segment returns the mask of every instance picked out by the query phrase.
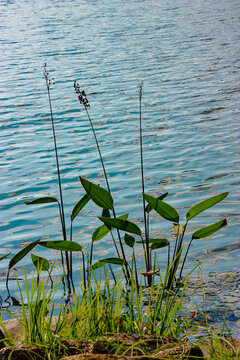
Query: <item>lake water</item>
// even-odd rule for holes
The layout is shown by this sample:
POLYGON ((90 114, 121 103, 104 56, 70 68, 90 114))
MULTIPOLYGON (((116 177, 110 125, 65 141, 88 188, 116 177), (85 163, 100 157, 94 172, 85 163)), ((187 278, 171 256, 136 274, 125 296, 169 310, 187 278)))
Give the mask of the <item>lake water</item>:
MULTIPOLYGON (((191 233, 197 229, 226 217, 229 225, 208 239, 196 241, 191 249, 190 268, 207 250, 217 249, 206 263, 207 271, 234 271, 238 269, 239 259, 240 189, 239 132, 240 19, 240 4, 239 0, 223 1, 47 1, 1 1, 1 133, 0 163, 1 179, 1 245, 0 256, 9 252, 16 253, 27 242, 39 239, 61 240, 61 230, 56 205, 26 206, 24 201, 44 196, 58 196, 55 161, 47 95, 43 74, 43 65, 46 61, 51 75, 56 80, 51 92, 64 194, 64 202, 68 227, 71 210, 84 193, 78 178, 79 174, 105 187, 101 165, 85 111, 80 107, 72 83, 76 78, 87 94, 91 106, 89 110, 93 120, 104 159, 118 215, 128 212, 129 218, 143 228, 140 175, 138 93, 140 84, 143 80, 143 128, 144 168, 146 192, 154 196, 169 191, 166 201, 178 209, 183 223, 185 214, 192 204, 219 193, 229 191, 229 195, 224 201, 193 220, 186 235, 186 242, 190 240, 191 233)), ((74 222, 74 240, 88 247, 93 231, 101 224, 97 218, 102 210, 89 203, 74 222)), ((151 225, 151 236, 173 237, 170 223, 153 213, 151 225)), ((95 259, 115 254, 110 238, 96 243, 95 259)), ((0 262, 1 279, 0 290, 3 298, 6 290, 4 281, 8 260, 0 262)), ((60 254, 40 249, 34 252, 51 260, 58 258, 60 254)), ((23 265, 32 270, 31 260, 29 256, 16 267, 21 275, 23 265)), ((166 253, 159 251, 159 263, 166 261, 166 253)), ((79 271, 79 259, 75 258, 74 270, 79 271)), ((16 291, 16 282, 12 281, 9 288, 16 291)), ((137 252, 138 260, 142 259, 142 254, 137 252)))

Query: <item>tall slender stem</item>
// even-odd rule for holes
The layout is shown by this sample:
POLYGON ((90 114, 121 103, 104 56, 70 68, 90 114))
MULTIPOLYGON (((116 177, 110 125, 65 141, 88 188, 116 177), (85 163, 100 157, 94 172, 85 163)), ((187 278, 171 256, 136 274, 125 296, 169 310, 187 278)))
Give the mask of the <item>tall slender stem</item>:
MULTIPOLYGON (((50 116, 52 127, 54 146, 56 162, 57 170, 58 182, 60 199, 60 203, 61 215, 60 214, 62 228, 63 240, 67 241, 66 230, 65 221, 64 208, 62 191, 61 180, 60 169, 59 165, 58 154, 56 136, 54 122, 52 106, 50 93, 50 89, 51 81, 49 78, 49 74, 47 71, 47 66, 45 63, 44 68, 44 76, 46 83, 48 98, 50 112, 50 116)), ((69 261, 68 254, 69 253, 65 252, 65 255, 67 267, 67 276, 68 282, 69 292, 71 291, 70 287, 69 274, 69 269, 70 271, 69 265, 69 261)))
MULTIPOLYGON (((143 193, 144 194, 145 193, 144 180, 143 160, 143 156, 142 135, 142 92, 143 84, 141 84, 139 90, 139 108, 140 136, 140 151, 141 169, 141 173, 142 193, 143 206, 144 220, 145 231, 146 243, 146 269, 148 273, 151 269, 151 260, 149 248, 149 241, 147 224, 147 220, 145 208, 145 201, 143 193)), ((151 281, 152 279, 149 275, 148 280, 148 285, 151 285, 151 281)))
MULTIPOLYGON (((97 148, 99 155, 103 171, 107 187, 109 193, 111 193, 108 178, 105 167, 103 159, 98 141, 94 127, 90 116, 87 108, 90 106, 86 97, 86 95, 84 91, 80 91, 80 87, 75 80, 74 85, 74 87, 79 99, 80 103, 82 103, 87 114, 88 118, 94 137, 97 148)), ((120 246, 121 250, 122 256, 125 262, 125 265, 126 273, 124 272, 127 281, 130 277, 129 270, 128 270, 126 258, 121 238, 120 233, 118 228, 117 231, 120 246)), ((118 255, 119 257, 119 251, 118 251, 116 242, 113 236, 112 237, 113 241, 118 255)), ((116 218, 116 215, 114 205, 112 210, 114 218, 116 218)))
MULTIPOLYGON (((84 105, 85 110, 87 114, 92 130, 96 144, 98 151, 103 170, 106 183, 109 193, 111 193, 109 182, 104 163, 99 144, 97 138, 95 130, 92 123, 91 118, 88 111, 86 106, 84 105)), ((127 263, 123 246, 120 234, 119 229, 116 229, 117 231, 119 242, 123 258, 125 262, 126 266, 126 270, 127 278, 131 277, 130 276, 127 265, 127 263)), ((116 218, 116 215, 114 205, 112 210, 114 218, 116 218)), ((117 248, 117 246, 114 238, 112 234, 112 238, 115 245, 116 250, 117 248)), ((117 253, 119 257, 119 253, 117 249, 117 253)))
POLYGON ((185 263, 189 250, 193 239, 192 238, 188 245, 185 255, 181 268, 179 275, 180 280, 181 279, 182 273, 185 263))
POLYGON ((57 168, 58 182, 60 199, 61 213, 62 227, 63 237, 65 241, 66 239, 66 235, 65 220, 64 209, 62 192, 61 179, 59 164, 58 155, 57 145, 56 138, 54 122, 53 115, 52 106, 51 104, 50 89, 46 79, 48 98, 49 101, 50 115, 52 126, 53 136, 55 153, 56 163, 57 168))

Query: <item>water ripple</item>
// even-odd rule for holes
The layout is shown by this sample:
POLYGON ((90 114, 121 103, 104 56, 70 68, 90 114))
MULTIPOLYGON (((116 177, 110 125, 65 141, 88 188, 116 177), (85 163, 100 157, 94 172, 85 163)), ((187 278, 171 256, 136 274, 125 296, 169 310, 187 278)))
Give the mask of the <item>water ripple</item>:
MULTIPOLYGON (((156 195, 168 191, 170 203, 178 207, 182 220, 190 205, 222 191, 230 191, 229 199, 199 218, 195 224, 214 222, 223 214, 229 214, 229 226, 207 243, 199 241, 192 251, 198 252, 205 246, 223 246, 238 240, 239 214, 239 129, 239 15, 240 7, 239 1, 208 1, 194 2, 174 0, 170 2, 154 1, 89 2, 83 1, 48 1, 31 2, 23 0, 15 2, 1 1, 1 88, 0 159, 1 189, 0 205, 2 217, 2 245, 13 244, 13 253, 17 251, 17 245, 23 241, 31 241, 40 237, 61 238, 58 216, 55 206, 42 206, 33 209, 24 205, 24 200, 42 196, 57 196, 58 192, 51 126, 47 98, 42 77, 42 64, 47 62, 56 83, 51 93, 54 112, 68 226, 71 209, 84 192, 78 179, 79 174, 104 185, 103 173, 86 115, 80 107, 73 89, 73 80, 78 79, 82 88, 86 91, 91 105, 90 110, 96 129, 119 214, 129 212, 130 219, 137 220, 142 218, 141 199, 138 115, 138 85, 144 80, 143 97, 144 158, 146 185, 146 191, 156 195)), ((75 226, 77 241, 87 244, 95 227, 100 226, 96 217, 100 211, 90 204, 78 219, 75 226)), ((151 231, 159 231, 159 216, 153 216, 151 231)), ((161 221, 161 231, 168 233, 170 224, 161 221)), ((26 265, 31 264, 28 257, 26 265)))

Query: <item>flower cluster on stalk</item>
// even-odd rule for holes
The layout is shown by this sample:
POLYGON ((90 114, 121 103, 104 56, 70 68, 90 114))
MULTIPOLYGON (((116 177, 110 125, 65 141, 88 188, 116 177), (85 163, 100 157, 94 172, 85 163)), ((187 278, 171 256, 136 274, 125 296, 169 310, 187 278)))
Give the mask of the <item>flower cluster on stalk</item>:
POLYGON ((80 86, 76 81, 75 79, 74 84, 75 91, 78 96, 79 101, 85 108, 90 107, 90 105, 88 101, 87 96, 84 90, 80 90, 80 86))
POLYGON ((51 85, 55 85, 54 78, 50 78, 49 75, 49 73, 47 69, 47 63, 45 63, 44 66, 44 77, 42 77, 46 80, 47 88, 50 89, 51 85))

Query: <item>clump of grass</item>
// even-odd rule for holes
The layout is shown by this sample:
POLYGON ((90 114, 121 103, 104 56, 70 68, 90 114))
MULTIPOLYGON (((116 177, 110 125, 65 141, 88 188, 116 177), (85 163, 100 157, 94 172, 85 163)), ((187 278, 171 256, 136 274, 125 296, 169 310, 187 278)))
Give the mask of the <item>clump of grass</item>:
MULTIPOLYGON (((144 287, 141 280, 137 285, 132 272, 131 277, 131 285, 124 289, 122 276, 121 272, 112 287, 107 269, 105 266, 103 279, 100 284, 94 271, 90 269, 93 280, 92 286, 87 287, 81 286, 79 294, 75 293, 69 302, 60 306, 59 314, 54 318, 54 298, 60 283, 56 283, 53 287, 47 286, 47 282, 40 279, 40 269, 36 280, 33 276, 30 287, 24 270, 26 294, 27 301, 24 298, 17 278, 21 304, 21 314, 20 319, 8 310, 10 314, 18 320, 23 330, 23 343, 27 345, 37 345, 49 351, 65 340, 78 339, 91 339, 111 333, 145 334, 166 335, 176 339, 182 331, 179 315, 182 300, 175 294, 166 293, 167 276, 161 277, 156 288, 152 283, 148 295, 143 302, 144 292, 144 287)), ((8 339, 13 345, 13 339, 8 339)))
MULTIPOLYGON (((148 295, 143 294, 146 289, 141 280, 137 286, 133 273, 131 273, 131 285, 125 289, 123 285, 123 278, 120 273, 114 285, 112 285, 107 268, 104 266, 101 284, 97 279, 95 271, 90 271, 93 279, 92 286, 86 288, 82 285, 79 293, 75 293, 68 304, 61 304, 56 316, 54 312, 55 308, 54 301, 60 282, 51 287, 41 279, 39 270, 37 278, 33 276, 30 285, 24 270, 27 302, 25 301, 18 281, 21 304, 21 314, 20 318, 12 314, 20 323, 22 330, 22 344, 29 347, 34 346, 41 350, 42 358, 59 359, 70 352, 69 345, 71 340, 77 341, 82 340, 86 342, 96 341, 103 344, 104 348, 110 353, 118 355, 131 354, 137 354, 149 355, 146 344, 147 340, 146 336, 154 335, 156 340, 156 348, 152 350, 155 354, 169 348, 169 353, 183 344, 189 336, 196 334, 196 327, 189 314, 188 321, 181 319, 181 306, 184 299, 185 282, 182 290, 177 293, 169 292, 167 288, 168 274, 161 275, 158 282, 158 286, 154 286, 154 280, 148 290, 148 295), (122 334, 139 335, 139 340, 130 345, 118 340, 122 334)), ((196 342, 208 355, 210 359, 230 360, 237 359, 237 350, 230 338, 226 338, 222 333, 208 326, 206 321, 206 328, 207 336, 202 336, 200 340, 196 342)), ((4 340, 6 346, 12 346, 12 351, 19 337, 13 338, 9 337, 4 340)))

